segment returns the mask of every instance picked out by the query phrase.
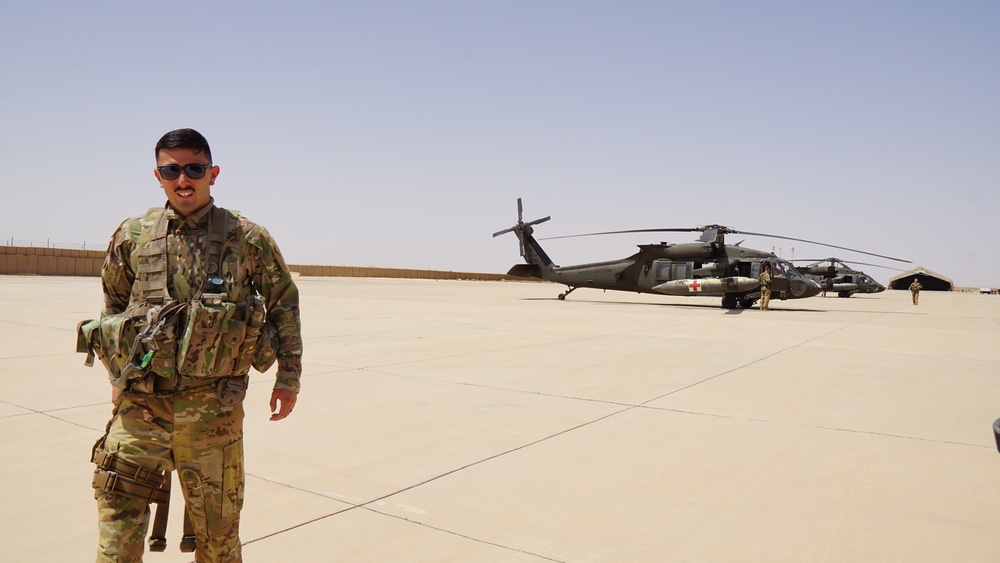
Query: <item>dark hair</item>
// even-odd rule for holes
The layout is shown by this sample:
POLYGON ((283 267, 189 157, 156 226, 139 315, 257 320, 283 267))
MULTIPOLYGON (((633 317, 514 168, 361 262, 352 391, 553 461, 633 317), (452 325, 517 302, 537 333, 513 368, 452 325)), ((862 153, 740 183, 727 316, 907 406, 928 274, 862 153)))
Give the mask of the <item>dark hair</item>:
POLYGON ((163 135, 156 144, 154 156, 158 159, 160 151, 164 149, 172 149, 179 148, 190 149, 197 153, 204 152, 209 161, 212 162, 211 150, 205 137, 195 130, 188 128, 184 128, 171 131, 163 135))

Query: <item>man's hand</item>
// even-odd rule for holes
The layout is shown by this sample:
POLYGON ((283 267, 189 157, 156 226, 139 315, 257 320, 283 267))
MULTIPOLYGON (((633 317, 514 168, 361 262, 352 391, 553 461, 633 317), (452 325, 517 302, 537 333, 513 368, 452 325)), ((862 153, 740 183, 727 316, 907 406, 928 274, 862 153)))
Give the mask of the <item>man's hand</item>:
POLYGON ((112 386, 111 389, 111 400, 113 405, 117 406, 119 399, 121 395, 121 391, 119 388, 112 386))
POLYGON ((270 406, 272 413, 270 420, 275 421, 285 419, 292 411, 297 399, 297 393, 293 391, 282 389, 273 389, 270 401, 270 406), (278 407, 280 402, 280 411, 278 407))

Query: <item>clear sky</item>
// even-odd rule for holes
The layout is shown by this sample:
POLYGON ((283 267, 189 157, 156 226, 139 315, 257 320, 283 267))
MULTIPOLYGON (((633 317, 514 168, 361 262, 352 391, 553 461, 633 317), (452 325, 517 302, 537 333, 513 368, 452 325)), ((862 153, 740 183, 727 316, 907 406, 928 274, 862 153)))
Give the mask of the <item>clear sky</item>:
MULTIPOLYGON (((152 174, 154 142, 167 130, 191 126, 207 136, 222 174, 212 191, 218 204, 241 211, 273 232, 288 262, 502 272, 520 260, 515 236, 490 237, 516 221, 516 197, 524 199, 525 220, 551 215, 537 236, 623 229, 723 224, 737 229, 814 240, 904 258, 948 276, 958 285, 1000 285, 1000 260, 996 251, 1000 180, 1000 2, 982 1, 574 1, 61 2, 43 1, 0 4, 0 163, 5 181, 0 209, 0 240, 74 242, 102 249, 119 222, 165 200, 152 174)), ((693 241, 696 234, 668 233, 548 241, 544 248, 562 265, 626 257, 641 243, 693 241)), ((827 258, 894 264, 849 252, 750 236, 743 245, 795 258, 827 258)), ((863 267, 883 283, 897 271, 863 267)))

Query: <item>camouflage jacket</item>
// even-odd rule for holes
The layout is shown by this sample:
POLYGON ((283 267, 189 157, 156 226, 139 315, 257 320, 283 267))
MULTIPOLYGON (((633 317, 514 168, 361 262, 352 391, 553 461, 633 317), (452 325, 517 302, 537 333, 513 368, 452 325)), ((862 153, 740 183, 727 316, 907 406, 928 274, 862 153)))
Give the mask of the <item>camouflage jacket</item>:
MULTIPOLYGON (((277 328, 279 343, 275 389, 298 391, 300 387, 302 345, 298 290, 274 240, 265 228, 233 212, 238 221, 235 231, 235 241, 228 241, 223 251, 220 274, 230 301, 237 301, 257 292, 265 298, 267 320, 277 328)), ((187 302, 200 296, 206 277, 206 251, 208 247, 209 221, 214 204, 214 198, 209 205, 184 219, 166 205, 165 211, 168 222, 167 245, 167 288, 170 297, 181 302, 187 302)), ((139 291, 133 291, 139 262, 137 251, 143 223, 160 211, 155 207, 145 215, 125 220, 113 234, 101 270, 104 304, 102 316, 123 313, 126 309, 143 304, 135 302, 139 291)))

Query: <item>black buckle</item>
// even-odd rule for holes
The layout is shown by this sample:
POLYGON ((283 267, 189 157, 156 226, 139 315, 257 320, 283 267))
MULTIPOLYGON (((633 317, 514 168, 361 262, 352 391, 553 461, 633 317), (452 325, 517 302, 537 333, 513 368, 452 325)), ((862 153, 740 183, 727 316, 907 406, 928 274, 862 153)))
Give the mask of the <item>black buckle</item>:
POLYGON ((162 552, 166 550, 167 544, 166 539, 162 537, 150 537, 148 540, 149 551, 154 552, 162 552))

